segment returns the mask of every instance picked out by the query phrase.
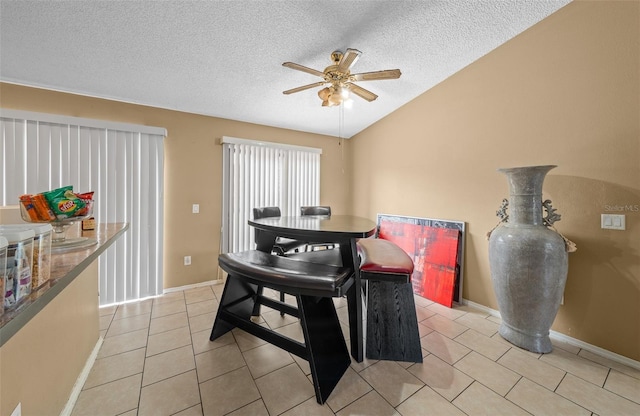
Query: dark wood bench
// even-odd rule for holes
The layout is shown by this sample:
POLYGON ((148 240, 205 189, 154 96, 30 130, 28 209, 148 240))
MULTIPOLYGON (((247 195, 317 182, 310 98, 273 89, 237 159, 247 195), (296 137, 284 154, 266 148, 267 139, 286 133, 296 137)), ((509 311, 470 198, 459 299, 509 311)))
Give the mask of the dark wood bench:
POLYGON ((228 275, 210 338, 211 342, 235 327, 239 328, 308 361, 310 366, 317 402, 323 405, 351 363, 349 352, 340 325, 332 297, 341 297, 354 287, 354 278, 352 269, 294 260, 254 250, 219 255, 219 264, 228 275), (304 336, 304 344, 252 322, 251 317, 256 305, 263 305, 299 318, 304 336), (297 300, 297 308, 283 302, 262 295, 262 286, 295 296, 297 300))
POLYGON ((363 280, 368 280, 367 307, 366 353, 367 358, 421 363, 423 360, 411 280, 414 265, 410 257, 397 245, 387 240, 372 238, 358 240, 358 250, 361 261, 360 266, 360 275, 363 280))
MULTIPOLYGON (((357 246, 360 259, 360 275, 367 288, 366 358, 376 359, 413 362, 423 362, 411 277, 414 266, 412 260, 402 249, 392 242, 382 239, 368 238, 359 240, 357 246)), ((322 264, 341 265, 340 253, 335 250, 320 250, 322 251, 294 253, 287 256, 291 259, 322 264)))

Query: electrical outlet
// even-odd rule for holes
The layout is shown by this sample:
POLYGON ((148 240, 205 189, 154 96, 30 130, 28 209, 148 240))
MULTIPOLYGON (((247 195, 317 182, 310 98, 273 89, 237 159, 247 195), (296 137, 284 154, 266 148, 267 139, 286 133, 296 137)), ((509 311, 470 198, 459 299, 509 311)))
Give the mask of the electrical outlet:
POLYGON ((192 213, 194 214, 198 214, 199 212, 199 204, 193 204, 192 207, 192 213))
POLYGON ((191 265, 191 256, 184 256, 184 265, 187 266, 191 265))

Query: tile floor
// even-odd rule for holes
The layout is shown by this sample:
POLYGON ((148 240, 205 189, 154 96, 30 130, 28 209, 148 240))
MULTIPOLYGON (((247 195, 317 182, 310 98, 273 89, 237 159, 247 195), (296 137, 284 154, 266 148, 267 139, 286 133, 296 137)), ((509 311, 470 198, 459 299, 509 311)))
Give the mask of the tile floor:
MULTIPOLYGON (((424 357, 422 364, 381 361, 354 362, 324 406, 317 405, 306 362, 237 329, 211 343, 208 339, 223 286, 216 285, 167 294, 158 298, 101 309, 102 347, 74 408, 73 415, 272 415, 516 415, 640 415, 640 370, 625 366, 576 347, 555 342, 553 353, 543 355, 527 352, 512 346, 499 337, 497 318, 467 306, 449 309, 416 296, 417 310, 424 357)), ((301 339, 299 325, 290 317, 281 318, 278 312, 264 308, 262 316, 265 324, 296 339, 301 339)), ((335 304, 348 335, 346 301, 338 299, 335 304)))

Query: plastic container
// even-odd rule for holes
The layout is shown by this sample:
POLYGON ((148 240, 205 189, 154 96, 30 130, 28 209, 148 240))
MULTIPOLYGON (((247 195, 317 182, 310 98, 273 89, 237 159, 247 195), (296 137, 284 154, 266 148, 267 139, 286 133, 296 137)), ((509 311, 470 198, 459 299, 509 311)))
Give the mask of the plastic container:
POLYGON ((8 240, 6 273, 4 281, 4 294, 5 292, 4 304, 5 308, 12 308, 31 293, 32 284, 33 245, 35 233, 32 229, 19 228, 12 226, 2 225, 0 228, 0 235, 8 240))
POLYGON ((2 315, 4 311, 4 294, 5 296, 4 285, 6 270, 7 250, 8 242, 5 237, 0 236, 0 315, 2 315))
POLYGON ((33 251, 32 276, 32 291, 41 287, 50 280, 51 272, 51 257, 53 233, 53 228, 51 224, 47 223, 32 223, 28 224, 12 224, 0 226, 0 234, 2 227, 13 230, 33 230, 35 234, 34 236, 33 251))
POLYGON ((28 229, 33 229, 34 233, 33 259, 32 270, 32 291, 40 288, 50 280, 51 272, 51 256, 53 233, 53 228, 51 224, 46 223, 42 224, 29 224, 24 226, 28 229))
POLYGON ((33 229, 35 234, 34 239, 33 262, 32 273, 32 289, 34 290, 40 288, 50 280, 51 274, 51 255, 53 232, 53 228, 51 224, 32 224, 29 226, 33 229))

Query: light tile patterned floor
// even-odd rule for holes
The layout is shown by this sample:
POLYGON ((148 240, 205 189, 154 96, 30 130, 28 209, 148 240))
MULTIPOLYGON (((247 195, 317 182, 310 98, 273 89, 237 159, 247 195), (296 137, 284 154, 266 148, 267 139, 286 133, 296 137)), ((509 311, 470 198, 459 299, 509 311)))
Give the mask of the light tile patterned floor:
MULTIPOLYGON (((101 309, 102 347, 75 406, 73 415, 228 415, 386 415, 640 415, 640 371, 570 345, 555 342, 552 354, 539 355, 513 347, 497 334, 498 319, 466 305, 450 309, 418 297, 416 301, 424 363, 419 364, 366 360, 362 363, 353 363, 324 406, 317 405, 306 362, 237 329, 211 343, 208 339, 223 286, 217 285, 167 294, 158 298, 101 309)), ((291 337, 301 339, 300 328, 296 320, 265 308, 263 312, 263 324, 291 337)), ((344 299, 337 299, 336 304, 347 335, 347 316, 344 299)))

